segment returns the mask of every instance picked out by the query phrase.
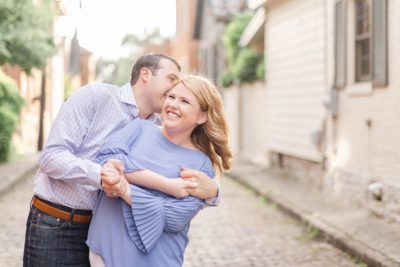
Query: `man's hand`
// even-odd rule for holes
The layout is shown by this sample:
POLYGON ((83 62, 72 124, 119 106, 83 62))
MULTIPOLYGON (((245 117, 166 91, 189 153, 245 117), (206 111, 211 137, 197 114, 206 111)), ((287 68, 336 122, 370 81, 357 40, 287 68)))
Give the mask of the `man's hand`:
POLYGON ((129 187, 129 183, 125 178, 123 172, 124 169, 122 163, 118 160, 110 160, 105 164, 103 166, 101 172, 101 182, 103 189, 107 196, 112 197, 119 197, 125 194, 129 187))
POLYGON ((212 179, 202 172, 182 167, 180 173, 180 177, 184 180, 193 182, 197 184, 197 188, 187 188, 188 193, 192 196, 205 200, 217 197, 218 193, 218 186, 216 182, 212 179))

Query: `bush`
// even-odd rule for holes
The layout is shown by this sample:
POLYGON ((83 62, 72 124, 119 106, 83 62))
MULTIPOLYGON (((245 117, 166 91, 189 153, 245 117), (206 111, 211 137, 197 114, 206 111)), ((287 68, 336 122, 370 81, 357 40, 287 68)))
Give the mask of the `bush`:
POLYGON ((6 161, 9 157, 11 150, 12 133, 17 122, 19 117, 20 111, 24 102, 23 101, 18 92, 16 84, 9 78, 0 71, 0 162, 6 161))
POLYGON ((238 43, 243 32, 247 25, 250 21, 252 17, 252 13, 242 13, 244 14, 237 15, 228 25, 224 33, 223 37, 223 41, 224 47, 226 52, 229 65, 234 65, 240 50, 240 48, 238 43))
POLYGON ((231 69, 227 69, 226 68, 220 77, 220 83, 224 88, 229 87, 232 85, 233 85, 234 81, 235 78, 233 73, 231 69))
POLYGON ((264 55, 262 55, 262 57, 260 59, 256 69, 256 75, 258 80, 264 80, 265 78, 265 64, 264 55))
POLYGON ((237 79, 242 82, 252 82, 256 80, 257 78, 256 71, 259 60, 259 56, 257 54, 255 50, 249 48, 245 48, 240 51, 236 63, 234 67, 234 74, 237 79))
POLYGON ((253 15, 249 13, 245 13, 237 16, 230 22, 225 31, 223 37, 224 48, 226 52, 228 65, 220 78, 220 81, 223 87, 230 87, 236 79, 241 82, 252 82, 258 80, 263 80, 265 75, 264 58, 263 54, 259 54, 253 48, 245 48, 239 47, 239 41, 242 34, 247 25, 250 21, 253 15))

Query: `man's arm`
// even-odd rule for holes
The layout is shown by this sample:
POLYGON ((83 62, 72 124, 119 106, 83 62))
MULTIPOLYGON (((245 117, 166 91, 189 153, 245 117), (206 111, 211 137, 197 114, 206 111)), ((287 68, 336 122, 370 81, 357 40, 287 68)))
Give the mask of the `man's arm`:
POLYGON ((39 159, 39 166, 41 171, 54 179, 62 179, 73 180, 77 183, 87 185, 91 185, 101 189, 100 180, 101 165, 86 159, 77 158, 76 153, 79 149, 87 133, 94 115, 96 107, 96 103, 93 95, 95 91, 90 88, 90 86, 86 86, 81 88, 70 97, 64 104, 60 110, 54 122, 47 142, 39 159))

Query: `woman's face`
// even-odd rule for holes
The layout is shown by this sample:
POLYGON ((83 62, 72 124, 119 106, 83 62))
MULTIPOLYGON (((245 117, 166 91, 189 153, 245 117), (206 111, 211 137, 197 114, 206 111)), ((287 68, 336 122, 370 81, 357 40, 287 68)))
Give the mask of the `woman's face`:
POLYGON ((194 94, 181 83, 180 83, 169 91, 166 97, 163 107, 162 112, 163 124, 166 129, 181 132, 187 131, 191 133, 196 126, 205 122, 206 120, 206 113, 202 112, 199 104, 194 94))

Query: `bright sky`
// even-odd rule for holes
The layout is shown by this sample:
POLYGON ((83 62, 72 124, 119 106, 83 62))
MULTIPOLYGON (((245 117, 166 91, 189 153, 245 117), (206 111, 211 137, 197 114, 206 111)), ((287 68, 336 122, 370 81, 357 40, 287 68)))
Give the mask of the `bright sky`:
MULTIPOLYGON (((124 36, 131 33, 142 37, 145 31, 150 32, 159 26, 162 36, 172 36, 175 32, 175 20, 176 13, 175 0, 81 0, 81 10, 77 11, 78 15, 73 16, 73 21, 77 21, 78 31, 78 38, 81 46, 98 55, 110 58, 114 58, 121 54, 121 42, 124 36)), ((72 0, 63 0, 64 4, 72 0)))

